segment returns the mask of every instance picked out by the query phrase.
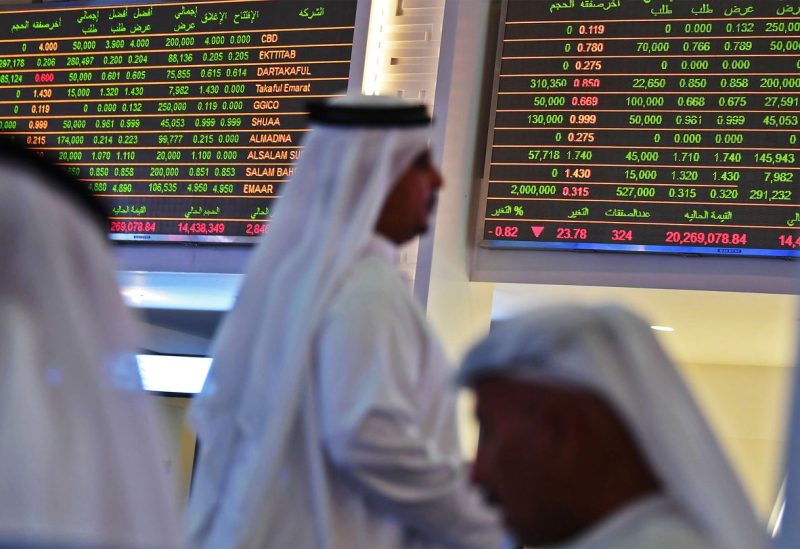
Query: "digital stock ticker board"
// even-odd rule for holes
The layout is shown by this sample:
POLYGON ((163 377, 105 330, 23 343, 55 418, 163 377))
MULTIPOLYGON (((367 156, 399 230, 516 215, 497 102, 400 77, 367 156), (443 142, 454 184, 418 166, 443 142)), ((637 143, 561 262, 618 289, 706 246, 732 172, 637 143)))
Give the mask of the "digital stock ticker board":
POLYGON ((793 258, 800 250, 800 0, 507 0, 501 22, 485 183, 482 245, 491 248, 524 248, 756 256, 793 258))
POLYGON ((62 3, 4 7, 0 14, 0 129, 65 167, 105 203, 111 215, 109 234, 116 240, 250 242, 267 230, 274 206, 301 153, 301 139, 307 128, 305 104, 310 100, 341 94, 347 88, 356 13, 356 0, 280 0, 258 1, 224 0, 218 1, 111 4, 62 3))

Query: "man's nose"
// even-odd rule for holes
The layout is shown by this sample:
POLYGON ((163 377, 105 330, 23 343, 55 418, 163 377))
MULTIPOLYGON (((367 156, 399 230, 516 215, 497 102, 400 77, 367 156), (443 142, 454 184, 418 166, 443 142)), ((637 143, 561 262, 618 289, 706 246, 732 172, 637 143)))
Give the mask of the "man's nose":
POLYGON ((441 173, 435 166, 432 170, 433 174, 432 181, 432 187, 435 191, 441 189, 444 185, 444 181, 443 177, 441 173))

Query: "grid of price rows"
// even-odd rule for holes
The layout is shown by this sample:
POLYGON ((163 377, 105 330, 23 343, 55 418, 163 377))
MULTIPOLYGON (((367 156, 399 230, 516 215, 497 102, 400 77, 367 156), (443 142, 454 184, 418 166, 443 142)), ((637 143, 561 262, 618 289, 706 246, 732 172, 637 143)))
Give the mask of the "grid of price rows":
POLYGON ((306 102, 343 93, 347 85, 352 50, 356 0, 317 0, 307 3, 294 0, 250 1, 221 1, 109 5, 85 4, 9 7, 0 12, 0 129, 41 152, 82 180, 111 212, 110 238, 121 240, 168 240, 250 242, 267 230, 277 200, 302 151, 301 140, 307 129, 306 102))
POLYGON ((500 59, 493 98, 494 120, 489 142, 482 242, 484 246, 726 255, 796 257, 800 248, 800 48, 800 3, 777 0, 740 1, 650 0, 582 0, 540 1, 508 0, 501 32, 500 59))

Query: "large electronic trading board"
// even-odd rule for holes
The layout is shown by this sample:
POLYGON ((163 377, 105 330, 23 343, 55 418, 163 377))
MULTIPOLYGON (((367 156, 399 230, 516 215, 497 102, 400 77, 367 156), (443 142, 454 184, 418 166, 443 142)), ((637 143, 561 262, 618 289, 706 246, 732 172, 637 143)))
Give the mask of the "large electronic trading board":
POLYGON ((307 125, 305 107, 308 100, 340 94, 347 88, 356 13, 356 0, 281 0, 259 1, 226 0, 105 5, 78 3, 7 7, 0 11, 0 129, 52 158, 84 181, 112 212, 109 229, 112 239, 248 242, 267 230, 275 202, 301 151, 300 142, 307 125))
POLYGON ((707 254, 718 255, 798 257, 800 246, 800 0, 507 0, 502 13, 482 211, 482 245, 489 247, 707 254))

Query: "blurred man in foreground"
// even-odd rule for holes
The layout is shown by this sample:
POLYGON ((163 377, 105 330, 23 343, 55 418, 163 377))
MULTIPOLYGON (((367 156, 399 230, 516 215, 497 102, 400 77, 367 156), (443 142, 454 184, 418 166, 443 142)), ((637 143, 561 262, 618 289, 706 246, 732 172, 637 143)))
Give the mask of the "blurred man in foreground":
POLYGON ((27 547, 179 547, 182 538, 161 448, 160 429, 142 391, 134 353, 132 322, 122 302, 105 236, 107 220, 82 185, 32 153, 6 141, 0 143, 0 334, 0 546, 27 547))
POLYGON ((678 547, 759 548, 767 541, 734 474, 682 380, 647 324, 626 310, 614 306, 592 307, 565 305, 545 308, 493 325, 491 334, 468 354, 460 375, 462 382, 475 388, 481 433, 473 478, 500 507, 506 522, 525 545, 612 548, 678 547))
POLYGON ((243 289, 215 344, 213 369, 191 413, 202 448, 189 507, 189 529, 193 541, 203 547, 345 548, 352 549, 434 546, 494 548, 502 543, 500 524, 468 484, 460 456, 450 371, 441 348, 396 268, 397 246, 425 231, 442 180, 428 153, 430 119, 423 106, 387 97, 345 97, 311 107, 312 127, 292 178, 285 185, 278 211, 252 261, 243 289))

